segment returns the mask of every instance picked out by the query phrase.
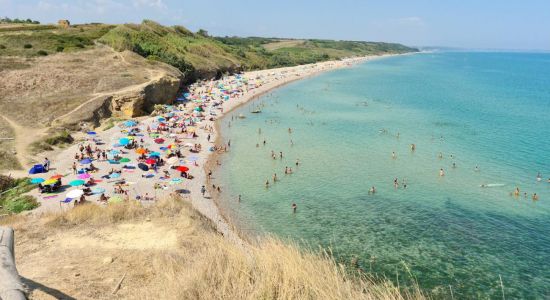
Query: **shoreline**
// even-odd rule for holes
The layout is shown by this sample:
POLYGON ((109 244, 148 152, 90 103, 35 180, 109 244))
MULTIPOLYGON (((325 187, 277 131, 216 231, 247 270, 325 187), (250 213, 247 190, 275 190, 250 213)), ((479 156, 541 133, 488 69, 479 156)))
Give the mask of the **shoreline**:
MULTIPOLYGON (((321 74, 327 72, 354 66, 371 60, 402 55, 409 55, 409 52, 404 54, 393 54, 375 55, 355 58, 339 61, 330 61, 298 66, 247 72, 243 74, 247 76, 265 73, 283 72, 294 72, 290 77, 286 77, 281 80, 264 85, 238 98, 234 98, 229 101, 223 103, 223 113, 219 115, 213 123, 214 132, 209 133, 214 136, 214 145, 224 145, 224 138, 221 134, 221 122, 228 118, 231 112, 240 107, 276 89, 299 80, 310 78, 321 74), (302 74, 295 73, 308 68, 310 72, 305 72, 302 74)), ((231 219, 227 212, 220 206, 220 202, 225 197, 213 189, 212 182, 205 178, 209 170, 215 175, 220 168, 216 163, 223 153, 211 152, 206 157, 206 161, 202 169, 205 176, 203 183, 206 187, 212 203, 216 211, 214 215, 210 216, 199 210, 216 224, 218 231, 225 236, 232 236, 241 242, 238 244, 244 244, 243 242, 251 243, 252 236, 243 232, 231 219), (216 218, 218 222, 214 221, 216 218)), ((210 134, 204 130, 204 125, 197 132, 201 137, 210 134)), ((215 176, 213 178, 215 182, 215 176)))

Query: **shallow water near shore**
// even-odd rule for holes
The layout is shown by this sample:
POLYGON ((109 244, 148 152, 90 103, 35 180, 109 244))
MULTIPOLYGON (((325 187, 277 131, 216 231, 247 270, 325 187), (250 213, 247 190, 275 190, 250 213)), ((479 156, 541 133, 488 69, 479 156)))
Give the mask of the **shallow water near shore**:
POLYGON ((507 298, 550 298, 550 183, 545 182, 550 176, 550 54, 448 52, 384 58, 289 84, 231 112, 221 123, 223 138, 231 140, 230 152, 221 157, 222 165, 215 180, 223 186, 221 205, 245 232, 274 234, 309 244, 330 247, 337 258, 347 262, 357 256, 361 268, 406 286, 413 279, 437 297, 448 298, 452 287, 453 296, 461 298, 502 297, 502 289, 507 298), (280 180, 266 189, 264 184, 275 172, 280 180), (509 195, 517 185, 523 194, 517 198, 509 195), (271 150, 283 153, 283 159, 271 159, 271 150), (285 166, 292 167, 294 174, 284 175, 285 166), (292 214, 291 203, 298 204, 298 213, 292 214), (539 202, 530 200, 533 192, 540 196, 539 202), (377 187, 375 196, 367 192, 371 186, 377 187), (542 172, 543 180, 537 183, 537 172, 542 172), (493 187, 481 188, 480 184, 497 184, 493 187), (396 177, 401 185, 396 189, 393 182, 396 177), (263 111, 258 114, 250 113, 258 107, 263 111), (409 150, 412 143, 416 144, 416 151, 409 150), (438 176, 442 167, 445 177, 438 176), (243 201, 236 202, 240 193, 243 201), (238 119, 239 113, 247 117, 238 119))

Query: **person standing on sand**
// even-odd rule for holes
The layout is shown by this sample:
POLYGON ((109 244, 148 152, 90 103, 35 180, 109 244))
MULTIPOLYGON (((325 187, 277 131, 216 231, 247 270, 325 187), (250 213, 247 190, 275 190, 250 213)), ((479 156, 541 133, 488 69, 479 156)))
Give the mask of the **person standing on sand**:
POLYGON ((204 185, 202 185, 201 189, 201 193, 204 198, 205 196, 206 189, 204 185))

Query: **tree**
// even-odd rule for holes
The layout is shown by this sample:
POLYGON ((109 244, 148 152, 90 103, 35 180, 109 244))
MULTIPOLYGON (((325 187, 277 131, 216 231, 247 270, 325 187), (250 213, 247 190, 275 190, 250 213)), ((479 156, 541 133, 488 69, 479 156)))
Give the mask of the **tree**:
POLYGON ((209 32, 203 29, 199 29, 197 32, 197 34, 202 36, 205 37, 209 37, 208 33, 209 32))

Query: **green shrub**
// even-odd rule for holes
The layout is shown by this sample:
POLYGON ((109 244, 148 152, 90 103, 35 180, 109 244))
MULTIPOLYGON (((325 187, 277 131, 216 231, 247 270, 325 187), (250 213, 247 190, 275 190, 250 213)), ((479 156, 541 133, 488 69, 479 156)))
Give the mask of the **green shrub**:
POLYGON ((39 206, 40 204, 35 198, 35 197, 27 195, 24 195, 14 199, 6 200, 4 203, 4 209, 10 212, 15 213, 19 213, 23 211, 30 210, 31 210, 39 206))
POLYGON ((64 51, 64 47, 63 46, 59 46, 56 48, 56 52, 63 52, 64 51))
POLYGON ((48 54, 49 53, 43 50, 39 50, 38 52, 37 50, 37 55, 42 56, 47 56, 48 54))
POLYGON ((0 45, 0 49, 6 49, 6 46, 1 44, 0 45))
POLYGON ((59 145, 64 144, 71 143, 75 140, 74 139, 70 134, 70 132, 66 130, 64 130, 52 136, 45 139, 44 141, 49 145, 59 145))
POLYGON ((24 44, 23 48, 28 49, 32 48, 33 47, 32 44, 24 44))

